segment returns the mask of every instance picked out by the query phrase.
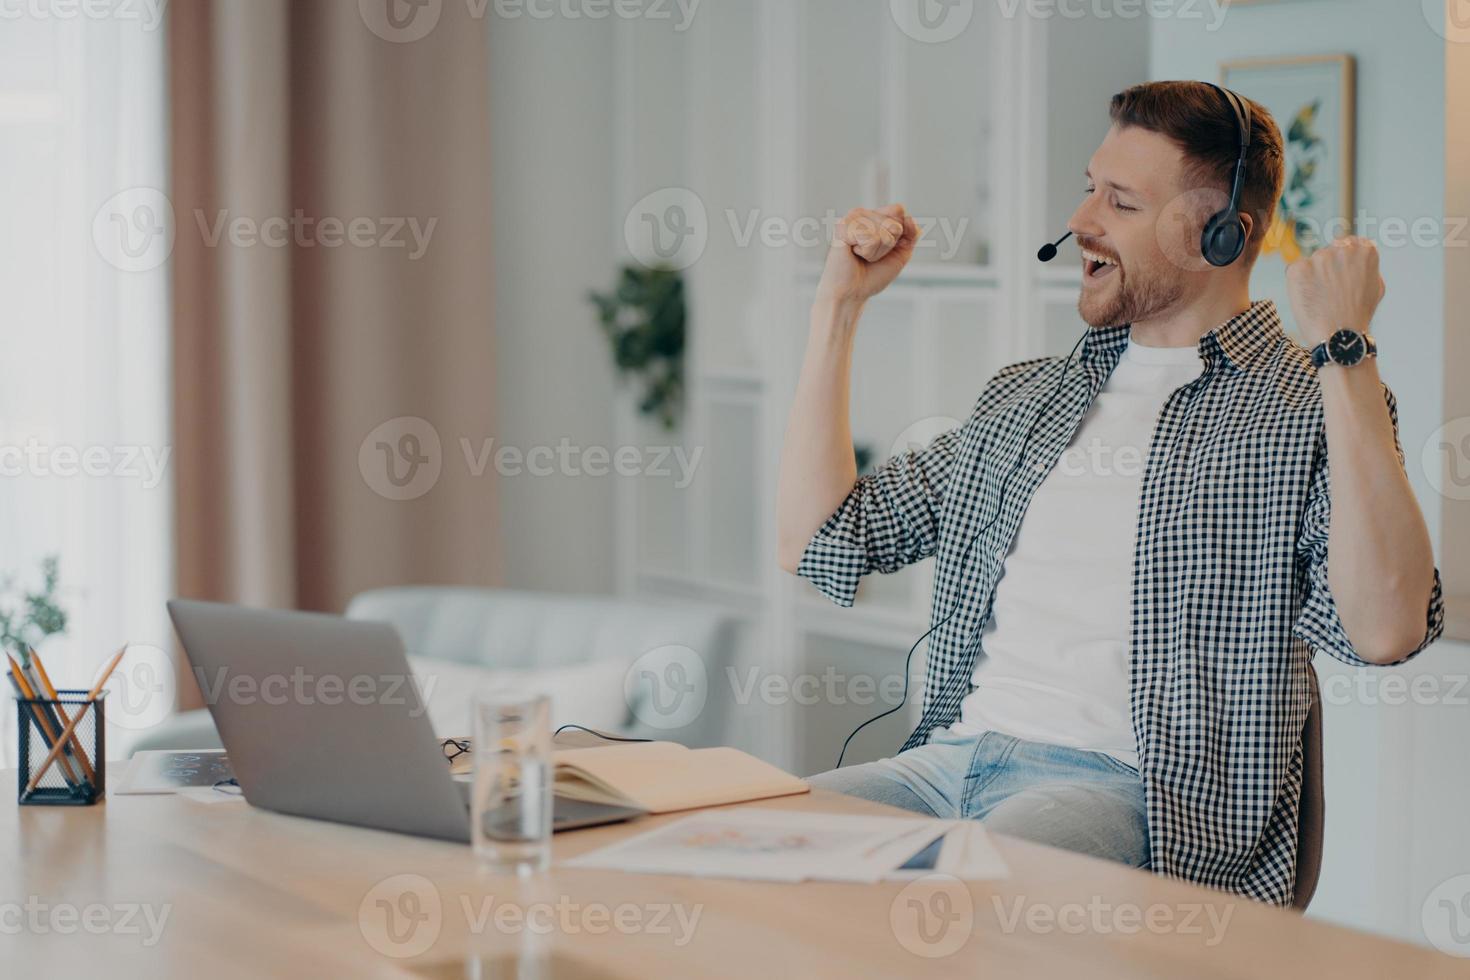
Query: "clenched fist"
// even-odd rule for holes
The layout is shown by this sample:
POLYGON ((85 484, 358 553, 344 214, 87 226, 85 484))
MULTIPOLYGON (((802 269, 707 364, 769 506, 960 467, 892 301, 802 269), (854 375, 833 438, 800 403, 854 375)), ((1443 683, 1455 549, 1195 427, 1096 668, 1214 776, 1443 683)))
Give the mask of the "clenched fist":
POLYGON ((919 236, 918 226, 900 203, 877 209, 853 209, 838 223, 817 292, 818 301, 862 302, 886 288, 897 276, 910 259, 919 236))
POLYGON ((1347 327, 1365 333, 1387 287, 1379 272, 1379 258, 1376 244, 1367 238, 1348 236, 1335 241, 1329 246, 1288 266, 1287 279, 1289 299, 1301 332, 1311 346, 1326 340, 1336 331, 1347 327))

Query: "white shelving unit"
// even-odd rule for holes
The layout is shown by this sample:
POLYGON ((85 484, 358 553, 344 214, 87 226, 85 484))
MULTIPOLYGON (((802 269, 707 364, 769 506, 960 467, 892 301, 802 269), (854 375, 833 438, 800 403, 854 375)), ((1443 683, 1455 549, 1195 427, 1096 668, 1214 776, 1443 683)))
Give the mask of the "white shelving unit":
MULTIPOLYGON (((1005 17, 999 4, 975 3, 970 24, 954 38, 933 44, 895 20, 889 0, 705 0, 688 31, 679 34, 666 21, 630 20, 619 23, 617 207, 611 221, 621 251, 627 213, 646 195, 667 187, 691 190, 705 210, 708 244, 686 273, 690 302, 689 407, 676 442, 704 452, 690 487, 647 477, 619 485, 619 589, 625 593, 690 598, 726 607, 743 623, 738 676, 836 679, 837 698, 742 705, 751 750, 802 773, 830 767, 847 731, 887 706, 861 693, 900 681, 904 654, 927 626, 931 562, 865 581, 855 608, 841 610, 775 565, 773 512, 778 454, 807 332, 807 309, 821 271, 826 232, 805 244, 762 245, 761 227, 808 228, 858 207, 901 201, 931 228, 909 269, 865 313, 854 363, 853 435, 881 461, 893 446, 924 441, 967 416, 984 381, 1006 362, 1069 349, 1084 325, 1076 313, 1077 265, 1038 265, 1034 250, 1060 234, 1082 191, 1085 162, 1107 129, 1107 96, 1147 77, 1147 20, 1005 17)), ((865 731, 848 756, 855 761, 890 754, 917 717, 923 647, 915 657, 908 709, 865 731)), ((619 440, 639 445, 666 444, 670 437, 635 416, 630 402, 620 407, 619 440)))

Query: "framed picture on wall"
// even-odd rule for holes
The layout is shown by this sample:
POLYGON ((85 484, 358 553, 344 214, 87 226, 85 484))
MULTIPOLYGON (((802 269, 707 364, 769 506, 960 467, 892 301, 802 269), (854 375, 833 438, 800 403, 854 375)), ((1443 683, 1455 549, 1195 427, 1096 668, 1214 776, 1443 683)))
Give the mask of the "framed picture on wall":
POLYGON ((1221 65, 1220 84, 1265 105, 1281 128, 1285 152, 1285 182, 1276 215, 1261 255, 1261 265, 1276 256, 1286 265, 1329 244, 1334 238, 1353 233, 1355 126, 1355 77, 1353 56, 1345 54, 1229 61, 1221 65))
POLYGON ((1220 84, 1267 107, 1281 131, 1285 154, 1284 182, 1276 213, 1251 276, 1251 299, 1273 299, 1288 334, 1301 341, 1289 301, 1286 279, 1286 266, 1329 244, 1334 238, 1353 233, 1355 134, 1354 60, 1349 54, 1234 60, 1221 65, 1220 84))

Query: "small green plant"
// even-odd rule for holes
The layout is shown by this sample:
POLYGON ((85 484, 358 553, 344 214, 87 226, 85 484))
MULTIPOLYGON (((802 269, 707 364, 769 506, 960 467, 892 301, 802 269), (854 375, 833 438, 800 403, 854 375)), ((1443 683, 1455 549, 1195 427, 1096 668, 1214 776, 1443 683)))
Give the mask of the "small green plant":
POLYGON ((0 646, 15 652, 25 666, 29 663, 29 648, 38 645, 45 637, 65 632, 69 614, 58 604, 59 560, 55 555, 41 560, 42 586, 39 592, 29 592, 17 587, 15 575, 6 576, 0 583, 0 646))
POLYGON ((607 293, 589 292, 589 298, 597 310, 600 325, 611 346, 616 366, 622 374, 640 377, 643 388, 638 408, 642 414, 656 416, 667 430, 677 425, 684 398, 683 362, 686 312, 683 280, 678 270, 628 265, 623 267, 613 292, 607 293))

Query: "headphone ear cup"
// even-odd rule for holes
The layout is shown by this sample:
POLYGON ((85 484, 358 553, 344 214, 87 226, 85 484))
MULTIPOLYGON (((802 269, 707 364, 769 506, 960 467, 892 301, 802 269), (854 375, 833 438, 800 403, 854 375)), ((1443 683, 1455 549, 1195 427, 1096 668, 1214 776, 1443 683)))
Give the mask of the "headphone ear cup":
POLYGON ((1237 216, 1227 210, 1216 213, 1206 225, 1202 235, 1202 253, 1207 262, 1214 266, 1221 267, 1230 265, 1242 254, 1246 239, 1244 226, 1237 216))

